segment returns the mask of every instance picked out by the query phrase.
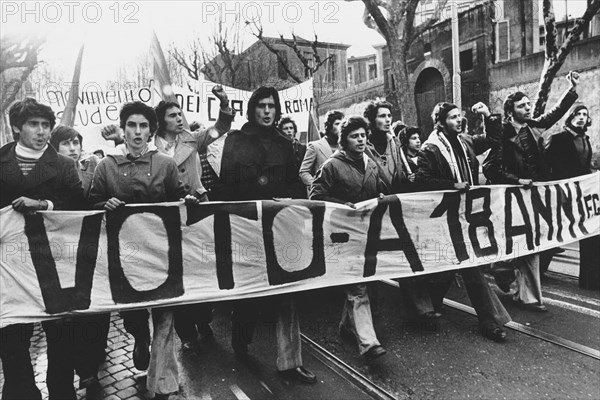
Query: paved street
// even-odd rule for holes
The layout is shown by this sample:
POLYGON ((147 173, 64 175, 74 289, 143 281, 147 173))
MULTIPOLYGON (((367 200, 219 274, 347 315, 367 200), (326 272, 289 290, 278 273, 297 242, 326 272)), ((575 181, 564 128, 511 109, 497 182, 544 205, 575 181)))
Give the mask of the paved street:
MULTIPOLYGON (((479 335, 476 317, 447 307, 438 329, 431 331, 409 322, 401 306, 402 298, 399 290, 383 283, 373 283, 371 289, 375 326, 380 341, 388 349, 388 354, 372 365, 366 365, 358 355, 356 345, 339 337, 336 329, 344 296, 340 288, 323 289, 298 294, 298 303, 301 310, 303 333, 371 380, 398 398, 423 399, 510 399, 514 398, 541 399, 551 398, 600 399, 600 361, 531 336, 509 330, 507 343, 500 344, 491 342, 479 335)), ((251 361, 242 363, 235 358, 229 344, 228 306, 224 304, 216 309, 213 325, 216 340, 210 343, 202 343, 194 350, 180 348, 180 399, 365 399, 372 398, 321 362, 305 345, 303 354, 305 366, 317 374, 319 381, 315 386, 281 380, 276 372, 273 324, 267 322, 260 325, 255 343, 250 346, 251 361)), ((543 280, 544 292, 550 312, 542 314, 523 311, 512 304, 510 296, 497 290, 514 321, 594 349, 600 349, 600 292, 579 289, 574 279, 551 273, 543 280)), ((99 376, 103 391, 101 397, 107 399, 148 399, 153 395, 145 390, 145 373, 136 370, 131 360, 133 340, 124 330, 118 314, 113 314, 107 357, 99 376)), ((31 350, 38 385, 46 398, 45 377, 47 364, 43 331, 37 324, 31 350)), ((556 258, 549 270, 561 273, 576 273, 576 264, 569 255, 556 258)), ((454 287, 448 298, 468 304, 464 290, 454 287)), ((85 399, 85 390, 79 390, 78 396, 85 399)))

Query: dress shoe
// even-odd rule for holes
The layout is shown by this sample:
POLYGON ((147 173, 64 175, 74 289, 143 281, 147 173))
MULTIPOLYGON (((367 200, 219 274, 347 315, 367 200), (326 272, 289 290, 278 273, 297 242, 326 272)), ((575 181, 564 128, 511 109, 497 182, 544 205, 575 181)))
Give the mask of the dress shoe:
POLYGON ((364 354, 365 359, 367 362, 371 362, 376 359, 386 354, 388 352, 381 345, 377 345, 372 347, 364 354))
POLYGON ((144 339, 137 340, 136 338, 133 353, 133 359, 134 367, 140 371, 147 370, 150 360, 149 344, 148 340, 144 339))
POLYGON ((418 323, 419 327, 425 330, 436 331, 439 329, 439 322, 442 315, 440 312, 431 311, 421 314, 417 317, 416 322, 418 323))
POLYGON ((481 327, 481 334, 488 339, 497 342, 504 342, 507 336, 506 332, 500 327, 495 324, 488 324, 481 327))
POLYGON ((302 366, 282 371, 278 371, 279 375, 288 380, 294 380, 305 383, 312 384, 317 383, 317 377, 311 372, 306 369, 302 366))
POLYGON ((88 387, 98 383, 98 379, 97 376, 87 376, 89 377, 81 378, 80 377, 79 385, 79 389, 87 388, 88 387))
POLYGON ((86 390, 86 394, 85 398, 88 400, 100 400, 104 398, 103 393, 102 387, 97 378, 87 383, 86 390))
POLYGON ((536 312, 547 312, 548 310, 546 306, 540 303, 523 303, 519 301, 517 301, 518 306, 523 309, 527 311, 536 312))
POLYGON ((344 340, 351 341, 356 341, 356 337, 355 336, 350 329, 343 325, 341 325, 339 329, 339 333, 340 337, 344 340))

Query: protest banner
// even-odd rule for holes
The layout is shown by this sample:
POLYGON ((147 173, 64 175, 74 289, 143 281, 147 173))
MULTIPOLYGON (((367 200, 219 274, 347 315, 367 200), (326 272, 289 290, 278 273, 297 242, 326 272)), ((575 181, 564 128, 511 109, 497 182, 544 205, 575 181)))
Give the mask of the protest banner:
POLYGON ((356 210, 346 206, 318 201, 298 200, 233 202, 210 202, 187 207, 180 203, 130 205, 113 212, 93 211, 60 211, 23 215, 7 207, 0 211, 0 325, 37 321, 70 314, 111 311, 143 307, 226 300, 278 294, 387 278, 399 278, 483 265, 533 253, 600 234, 600 176, 599 172, 581 177, 535 185, 530 189, 513 186, 479 186, 461 194, 455 191, 425 192, 388 196, 359 203, 356 210))
MULTIPOLYGON (((113 149, 102 137, 100 133, 102 127, 111 124, 119 124, 119 112, 124 102, 139 101, 154 107, 164 96, 163 89, 152 80, 147 87, 139 87, 123 88, 119 90, 103 90, 96 87, 84 85, 77 98, 77 104, 74 119, 74 128, 78 130, 84 140, 85 149, 89 151, 100 148, 111 154, 113 149)), ((172 87, 174 97, 179 104, 188 122, 197 121, 203 123, 206 127, 214 125, 218 117, 219 109, 219 100, 212 94, 211 89, 216 83, 204 80, 198 82, 196 93, 176 86, 172 87)), ((284 90, 279 91, 282 109, 282 113, 288 115, 295 120, 299 131, 297 135, 299 139, 305 137, 309 124, 309 115, 313 108, 313 80, 311 79, 303 83, 284 90)), ((246 122, 247 102, 253 92, 223 86, 230 100, 230 105, 236 112, 236 117, 232 124, 232 129, 239 129, 246 122)), ((69 99, 70 91, 53 90, 57 88, 49 88, 42 96, 41 101, 50 105, 57 115, 57 121, 61 121, 64 111, 69 99)))

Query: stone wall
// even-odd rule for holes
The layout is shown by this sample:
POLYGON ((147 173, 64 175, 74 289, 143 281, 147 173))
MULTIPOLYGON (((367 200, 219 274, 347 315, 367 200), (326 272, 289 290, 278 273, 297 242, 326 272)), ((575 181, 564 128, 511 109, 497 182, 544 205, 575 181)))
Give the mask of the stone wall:
MULTIPOLYGON (((315 93, 318 99, 319 105, 318 112, 320 121, 328 111, 335 110, 339 110, 346 113, 346 109, 351 114, 357 114, 356 109, 362 107, 359 114, 362 115, 362 110, 370 100, 384 96, 384 84, 382 76, 372 80, 358 85, 354 85, 344 90, 340 90, 323 96, 319 96, 315 93)), ((321 123, 320 128, 323 128, 321 123)))
MULTIPOLYGON (((568 82, 565 77, 569 70, 577 70, 580 75, 580 84, 578 88, 579 99, 576 104, 583 104, 588 107, 592 121, 592 126, 588 129, 588 133, 594 153, 593 162, 595 168, 600 170, 600 37, 594 37, 578 43, 572 50, 554 81, 546 110, 551 108, 569 86, 568 82)), ((540 52, 520 59, 497 64, 490 68, 490 81, 489 106, 492 111, 501 113, 504 100, 508 95, 516 91, 521 91, 527 94, 534 105, 537 99, 538 83, 544 60, 544 53, 540 52)), ((564 118, 549 130, 548 134, 558 133, 564 125, 564 118)))

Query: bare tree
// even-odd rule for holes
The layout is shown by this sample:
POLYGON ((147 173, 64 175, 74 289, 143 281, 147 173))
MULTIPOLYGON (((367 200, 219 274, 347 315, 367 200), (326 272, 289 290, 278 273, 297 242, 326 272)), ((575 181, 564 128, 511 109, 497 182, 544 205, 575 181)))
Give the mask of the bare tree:
MULTIPOLYGON (((385 39, 391 62, 391 71, 396 89, 392 91, 392 100, 401 112, 403 117, 407 123, 416 123, 417 116, 414 93, 409 83, 409 75, 407 65, 407 56, 412 43, 429 28, 439 21, 442 10, 446 7, 447 0, 438 0, 432 16, 415 27, 415 21, 419 0, 362 0, 365 6, 363 21, 367 27, 377 30, 385 39)), ((358 0, 345 0, 349 2, 358 0)))
POLYGON ((38 57, 38 53, 45 41, 39 36, 29 36, 25 38, 21 38, 14 36, 7 37, 3 36, 0 42, 0 86, 2 89, 0 92, 0 104, 2 115, 0 119, 0 144, 2 145, 12 141, 11 129, 6 123, 4 116, 7 109, 11 103, 13 103, 26 80, 39 62, 38 57))
MULTIPOLYGON (((304 67, 309 72, 309 76, 313 76, 317 70, 334 56, 330 55, 323 59, 318 51, 319 42, 316 32, 312 43, 311 41, 311 58, 307 58, 304 52, 300 49, 297 36, 292 31, 292 39, 287 41, 281 33, 279 42, 290 48, 304 67)), ((251 33, 272 53, 276 56, 279 63, 289 76, 298 84, 304 82, 305 78, 294 72, 290 66, 287 60, 283 58, 280 51, 275 48, 271 41, 264 37, 263 33, 264 31, 260 22, 254 21, 246 21, 246 25, 251 27, 251 33)))
POLYGON ((566 58, 590 21, 600 9, 600 0, 592 0, 588 1, 588 6, 582 17, 578 18, 560 47, 557 44, 557 31, 555 21, 555 16, 553 6, 553 0, 543 0, 543 7, 544 25, 546 34, 545 53, 545 63, 540 77, 538 98, 534 110, 534 116, 539 116, 545 111, 553 80, 563 64, 566 58))
POLYGON ((169 52, 171 57, 180 65, 191 79, 198 80, 203 73, 209 80, 230 86, 235 87, 243 67, 245 58, 242 52, 244 44, 240 25, 238 21, 231 25, 226 25, 219 19, 208 41, 208 45, 202 43, 199 38, 194 39, 186 50, 179 49, 172 45, 169 52))

